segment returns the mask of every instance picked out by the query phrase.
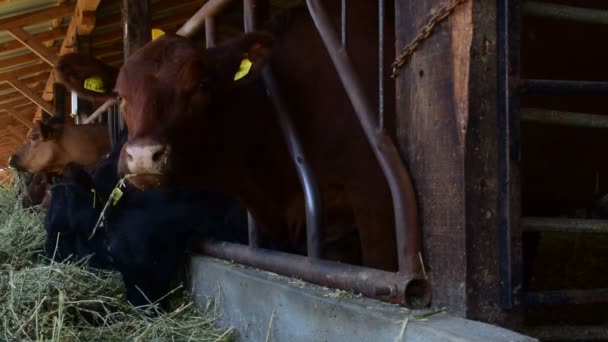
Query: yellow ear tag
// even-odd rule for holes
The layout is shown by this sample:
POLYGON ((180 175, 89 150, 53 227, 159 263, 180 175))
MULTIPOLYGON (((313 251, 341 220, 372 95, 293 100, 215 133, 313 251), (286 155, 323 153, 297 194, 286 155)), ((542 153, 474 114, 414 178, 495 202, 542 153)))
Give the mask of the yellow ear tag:
POLYGON ((252 66, 252 63, 246 56, 241 62, 239 69, 234 76, 234 81, 241 79, 247 75, 250 71, 252 66))
POLYGON ((122 190, 120 190, 117 186, 112 192, 110 196, 110 197, 112 200, 113 205, 115 206, 121 198, 123 194, 122 190))
POLYGON ((93 76, 86 79, 85 78, 84 84, 84 88, 95 92, 105 93, 105 89, 103 81, 100 76, 93 76))
POLYGON ((96 190, 94 189, 90 189, 90 190, 93 194, 93 208, 97 207, 96 206, 96 190))
POLYGON ((165 34, 166 33, 162 30, 157 28, 153 28, 151 32, 152 36, 152 40, 154 40, 161 36, 165 34))

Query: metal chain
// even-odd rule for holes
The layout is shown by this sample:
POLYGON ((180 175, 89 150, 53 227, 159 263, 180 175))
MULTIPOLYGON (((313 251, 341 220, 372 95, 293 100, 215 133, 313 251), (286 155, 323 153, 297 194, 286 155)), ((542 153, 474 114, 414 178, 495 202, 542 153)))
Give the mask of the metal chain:
POLYGON ((436 14, 430 19, 426 25, 421 28, 416 38, 403 48, 402 52, 391 65, 393 68, 391 77, 394 78, 398 77, 397 70, 399 69, 406 63, 409 58, 415 51, 422 42, 428 38, 438 24, 450 16, 458 6, 468 1, 469 0, 448 0, 441 5, 436 10, 436 14))

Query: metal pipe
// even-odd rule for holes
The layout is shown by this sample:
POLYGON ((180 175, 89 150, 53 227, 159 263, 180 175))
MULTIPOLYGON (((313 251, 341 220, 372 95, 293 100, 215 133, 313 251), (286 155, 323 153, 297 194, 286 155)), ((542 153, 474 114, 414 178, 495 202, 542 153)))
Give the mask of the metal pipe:
POLYGON ((600 128, 608 128, 608 116, 604 115, 572 112, 560 111, 537 108, 524 108, 522 111, 522 121, 536 123, 577 127, 600 128))
POLYGON ((176 34, 187 37, 189 37, 193 35, 201 29, 204 23, 205 19, 216 15, 226 6, 232 1, 230 0, 209 0, 176 32, 176 34))
POLYGON ((590 24, 608 24, 608 11, 599 9, 595 9, 541 2, 535 1, 525 1, 523 4, 523 10, 525 14, 532 16, 550 18, 565 21, 572 21, 590 24))
POLYGON ((427 280, 401 273, 394 273, 357 266, 263 249, 252 249, 246 246, 225 242, 204 241, 199 245, 200 251, 206 255, 226 260, 232 260, 238 263, 297 278, 316 284, 357 292, 370 297, 386 300, 410 307, 419 308, 427 306, 430 301, 430 286, 427 280))
POLYGON ((379 22, 378 31, 378 98, 378 110, 379 116, 378 129, 383 130, 385 125, 384 110, 384 25, 385 5, 384 0, 378 0, 378 24, 379 22))
POLYGON ((578 289, 564 290, 542 291, 536 291, 524 292, 522 295, 522 300, 525 306, 551 305, 569 305, 592 304, 604 304, 608 303, 608 288, 597 288, 595 289, 578 289))
MULTIPOLYGON (((322 243, 323 207, 321 194, 317 179, 307 159, 294 125, 289 110, 272 71, 271 67, 268 65, 262 70, 262 76, 275 111, 276 116, 289 152, 295 167, 301 185, 304 193, 306 216, 307 238, 307 253, 309 257, 318 258, 322 257, 322 243)), ((254 12, 255 0, 244 0, 244 20, 246 33, 254 30, 256 22, 254 12)))
POLYGON ((537 93, 563 95, 603 95, 608 94, 608 82, 590 81, 576 81, 554 80, 526 79, 520 81, 519 88, 522 93, 537 93))
POLYGON ((587 233, 608 233, 608 220, 598 219, 584 219, 562 218, 536 217, 522 217, 522 225, 525 232, 564 232, 587 233))
POLYGON ((257 26, 255 15, 255 0, 243 0, 243 9, 244 29, 246 33, 248 33, 254 30, 257 26))
POLYGON ((511 175, 511 147, 510 143, 511 127, 511 89, 509 67, 511 61, 509 52, 511 47, 509 32, 510 7, 509 0, 497 0, 497 111, 498 145, 498 208, 499 252, 500 296, 500 303, 503 308, 512 308, 514 301, 512 288, 513 290, 511 231, 511 188, 512 184, 511 175))
POLYGON ((382 130, 377 130, 377 124, 374 119, 373 110, 363 88, 360 80, 345 50, 341 47, 339 39, 323 6, 319 0, 307 0, 308 9, 330 56, 357 115, 364 131, 389 185, 392 197, 394 209, 399 269, 401 273, 422 276, 422 266, 419 254, 421 250, 421 231, 418 223, 416 198, 411 180, 404 163, 390 137, 382 130))
POLYGON ((208 48, 212 47, 216 45, 215 28, 215 19, 212 17, 207 17, 205 21, 205 29, 206 47, 208 48))
POLYGON ((346 49, 347 39, 347 11, 346 0, 341 0, 341 46, 345 49, 346 49))
POLYGON ((296 169, 304 194, 306 211, 307 243, 308 256, 318 258, 322 256, 322 242, 323 209, 322 198, 319 186, 318 181, 307 159, 299 138, 297 134, 288 109, 272 71, 270 66, 266 66, 262 72, 263 79, 276 112, 276 116, 280 126, 289 152, 296 169))

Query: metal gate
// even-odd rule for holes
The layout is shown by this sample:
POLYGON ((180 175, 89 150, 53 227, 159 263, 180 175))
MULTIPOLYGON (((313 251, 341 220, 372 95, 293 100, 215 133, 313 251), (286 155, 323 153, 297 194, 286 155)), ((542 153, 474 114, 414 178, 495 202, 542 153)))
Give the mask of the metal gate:
POLYGON ((548 291, 531 291, 524 288, 522 270, 528 260, 523 260, 522 241, 524 234, 553 232, 568 233, 608 233, 608 221, 603 220, 550 217, 522 217, 521 199, 521 152, 527 149, 521 142, 521 122, 530 122, 542 125, 556 125, 589 129, 608 127, 608 116, 602 115, 551 110, 542 108, 522 108, 520 104, 521 96, 528 94, 540 94, 565 96, 582 95, 608 95, 608 82, 576 80, 562 80, 528 79, 521 78, 521 61, 522 17, 548 18, 552 20, 608 25, 608 11, 535 1, 497 0, 498 97, 499 173, 499 211, 501 295, 501 303, 504 308, 523 308, 554 305, 570 305, 608 303, 608 288, 578 289, 559 289, 548 291))

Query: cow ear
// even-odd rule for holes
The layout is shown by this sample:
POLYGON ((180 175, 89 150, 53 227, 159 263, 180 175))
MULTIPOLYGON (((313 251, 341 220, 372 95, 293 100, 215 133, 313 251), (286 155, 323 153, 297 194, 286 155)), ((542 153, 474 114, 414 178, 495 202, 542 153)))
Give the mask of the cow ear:
POLYGON ((59 135, 63 125, 57 123, 52 121, 53 120, 49 120, 49 122, 45 121, 38 121, 38 127, 40 131, 41 136, 43 140, 51 140, 55 138, 59 135))
POLYGON ((269 59, 274 39, 270 33, 262 32, 255 32, 246 34, 238 38, 229 41, 213 49, 208 50, 214 62, 215 78, 213 81, 217 82, 221 87, 228 88, 244 85, 250 83, 258 78, 263 68, 269 59))
POLYGON ((57 81, 63 84, 71 90, 77 92, 80 96, 90 100, 99 99, 107 99, 111 97, 116 80, 118 71, 110 66, 93 57, 76 53, 71 53, 60 57, 54 69, 57 81))

